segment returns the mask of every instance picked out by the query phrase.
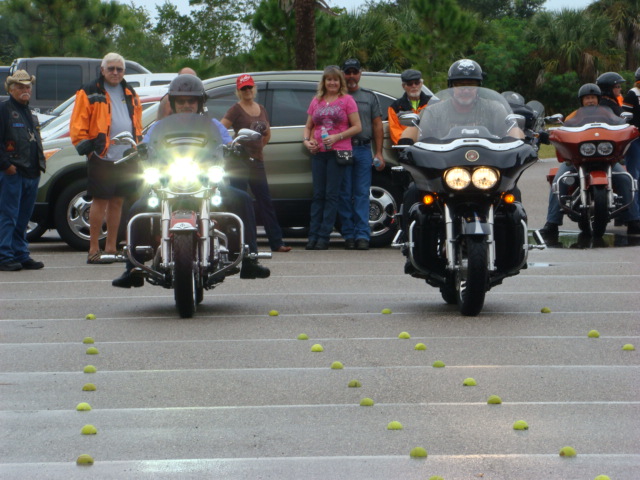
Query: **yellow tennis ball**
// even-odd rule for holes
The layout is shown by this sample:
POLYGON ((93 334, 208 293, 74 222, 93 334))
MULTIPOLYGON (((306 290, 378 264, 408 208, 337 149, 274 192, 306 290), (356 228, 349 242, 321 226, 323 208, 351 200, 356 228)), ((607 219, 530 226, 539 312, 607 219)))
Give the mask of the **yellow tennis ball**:
POLYGON ((415 345, 414 350, 426 350, 427 348, 425 344, 423 343, 419 343, 415 345))
POLYGON ((86 337, 83 339, 83 343, 86 344, 92 344, 94 343, 94 339, 91 337, 86 337))
POLYGON ((360 406, 372 406, 374 405, 374 401, 370 398, 364 397, 360 402, 360 406))
POLYGON ((331 365, 331 369, 343 369, 344 367, 342 363, 338 361, 334 361, 331 365))
POLYGON ((81 434, 86 435, 93 435, 97 434, 97 430, 95 426, 89 424, 84 426, 83 426, 81 430, 81 434))
POLYGON ((588 333, 588 337, 591 338, 598 338, 600 337, 600 333, 596 330, 590 330, 588 333))
POLYGON ((86 402, 82 402, 78 404, 76 408, 77 411, 89 411, 91 410, 91 406, 87 403, 86 402))
POLYGON ((563 447, 562 447, 559 453, 560 456, 567 457, 575 457, 577 454, 576 450, 573 447, 567 446, 563 447))
POLYGON ((385 308, 380 312, 383 314, 390 314, 392 313, 391 309, 387 308, 385 308))
POLYGON ((91 313, 90 313, 85 316, 85 319, 90 320, 94 320, 96 319, 96 315, 91 313))
POLYGON ((421 447, 414 447, 410 452, 410 457, 415 458, 426 458, 427 456, 427 452, 425 448, 421 447))
POLYGON ((551 313, 551 309, 547 307, 543 307, 541 310, 541 313, 551 313))
POLYGON ((492 395, 488 398, 487 403, 490 404, 501 404, 502 402, 501 398, 499 396, 495 395, 492 395))
POLYGON ((298 335, 297 339, 300 340, 308 340, 309 338, 307 334, 302 333, 298 335))
POLYGON ((95 366, 91 365, 88 365, 83 368, 84 373, 96 373, 97 370, 95 366))
POLYGON ((401 332, 398 336, 399 339, 409 339, 411 338, 409 333, 407 332, 401 332))
POLYGON ((360 381, 353 379, 355 380, 351 380, 348 384, 348 387, 353 388, 358 388, 362 386, 360 381))
POLYGON ((437 361, 435 361, 432 366, 435 368, 441 368, 445 367, 445 363, 439 360, 437 361))
POLYGON ((609 476, 605 475, 599 475, 593 480, 611 480, 609 476))
POLYGON ((403 425, 400 422, 396 421, 392 421, 387 425, 387 429, 390 430, 401 430, 403 429, 403 425))
POLYGON ((311 349, 312 352, 323 352, 324 350, 321 344, 316 344, 312 346, 311 349))
POLYGON ((428 478, 430 479, 428 480, 444 480, 444 478, 440 476, 432 476, 428 478))
POLYGON ((630 344, 626 344, 621 348, 625 351, 634 351, 635 349, 634 345, 630 344))
POLYGON ((269 312, 269 316, 278 316, 279 314, 280 313, 276 310, 272 310, 269 312))
POLYGON ((86 350, 86 354, 91 355, 95 355, 99 353, 98 349, 95 347, 90 347, 86 350))
POLYGON ((96 387, 95 384, 91 383, 87 383, 83 386, 82 390, 85 391, 96 391, 96 387))
POLYGON ((526 421, 522 420, 517 420, 519 421, 514 422, 513 427, 514 430, 528 430, 529 427, 526 421))
POLYGON ((79 465, 92 465, 94 462, 94 460, 90 455, 86 454, 82 454, 77 458, 76 463, 79 465))
POLYGON ((477 382, 472 378, 470 377, 463 380, 463 386, 476 386, 477 384, 477 382))

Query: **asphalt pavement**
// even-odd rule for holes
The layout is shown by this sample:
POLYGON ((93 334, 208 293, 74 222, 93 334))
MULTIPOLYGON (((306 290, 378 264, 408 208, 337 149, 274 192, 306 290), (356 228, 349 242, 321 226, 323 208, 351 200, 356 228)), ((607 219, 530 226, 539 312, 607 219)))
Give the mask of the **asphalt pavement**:
MULTIPOLYGON (((479 317, 464 317, 442 301, 438 290, 403 274, 404 257, 396 250, 346 251, 337 236, 328 251, 305 251, 303 239, 290 239, 293 250, 264 261, 273 271, 269 280, 230 279, 208 293, 193 319, 178 319, 171 291, 149 285, 132 290, 113 289, 110 283, 123 269, 122 265, 86 265, 86 253, 71 250, 52 232, 32 247, 33 257, 46 263, 42 271, 0 272, 0 479, 328 479, 425 479, 438 475, 445 479, 538 480, 592 480, 603 473, 613 480, 640 479, 640 351, 622 350, 626 343, 640 349, 640 239, 626 236, 624 227, 611 227, 601 243, 580 238, 575 224, 566 220, 560 246, 529 254, 529 268, 489 292, 479 317), (81 467, 75 462, 82 453, 90 455, 95 463, 81 467), (562 447, 572 446, 578 455, 571 458, 558 455, 562 447), (413 447, 424 447, 427 458, 411 458, 413 447), (526 420, 528 430, 513 430, 516 420, 526 420), (84 425, 95 425, 96 435, 81 434, 84 425), (490 395, 499 395, 502 404, 486 404, 490 395), (401 422, 402 430, 387 429, 391 421, 401 422), (89 403, 91 411, 77 411, 80 403, 89 403), (373 399, 373 406, 359 406, 363 398, 373 399), (88 364, 96 367, 96 373, 83 373, 88 364), (598 330, 600 338, 588 338, 590 330, 598 330), (312 352, 312 345, 322 345, 324 352, 312 352), (95 384, 95 391, 83 391, 86 384, 95 384), (478 385, 462 385, 471 376, 478 385), (344 368, 330 368, 338 360, 344 368), (427 350, 414 349, 421 342, 427 350)), ((543 177, 552 162, 534 164, 519 182, 532 229, 544 225, 548 188, 543 177)))

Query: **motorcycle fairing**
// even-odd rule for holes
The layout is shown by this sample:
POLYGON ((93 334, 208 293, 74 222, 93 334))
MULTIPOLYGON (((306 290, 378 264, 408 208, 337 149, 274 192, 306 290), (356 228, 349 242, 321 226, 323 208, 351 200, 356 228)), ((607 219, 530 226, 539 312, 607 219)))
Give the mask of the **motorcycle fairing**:
POLYGON ((198 231, 197 219, 197 215, 195 211, 175 211, 171 213, 170 227, 169 230, 170 232, 185 231, 198 231))
POLYGON ((598 170, 594 170, 589 172, 589 182, 588 180, 589 185, 609 185, 609 179, 605 171, 598 170))

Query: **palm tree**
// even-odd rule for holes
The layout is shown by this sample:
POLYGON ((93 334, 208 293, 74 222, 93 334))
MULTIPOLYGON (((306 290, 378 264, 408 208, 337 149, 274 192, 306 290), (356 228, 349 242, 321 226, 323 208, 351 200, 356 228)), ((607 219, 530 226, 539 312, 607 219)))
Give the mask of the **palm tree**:
POLYGON ((635 70, 638 65, 640 48, 640 1, 636 0, 600 0, 590 5, 587 9, 587 13, 592 13, 594 16, 603 15, 609 19, 614 33, 617 46, 625 53, 623 70, 635 70))

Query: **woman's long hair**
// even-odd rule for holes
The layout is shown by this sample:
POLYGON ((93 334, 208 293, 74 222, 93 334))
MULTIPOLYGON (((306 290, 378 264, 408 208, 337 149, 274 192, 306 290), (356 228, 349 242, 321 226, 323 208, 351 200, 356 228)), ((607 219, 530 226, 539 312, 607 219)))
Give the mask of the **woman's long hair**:
POLYGON ((327 66, 324 70, 321 80, 318 85, 316 97, 320 99, 325 96, 327 92, 325 85, 325 80, 330 77, 338 78, 340 82, 339 96, 345 95, 348 91, 345 77, 343 71, 339 67, 335 65, 330 65, 332 66, 327 66))

